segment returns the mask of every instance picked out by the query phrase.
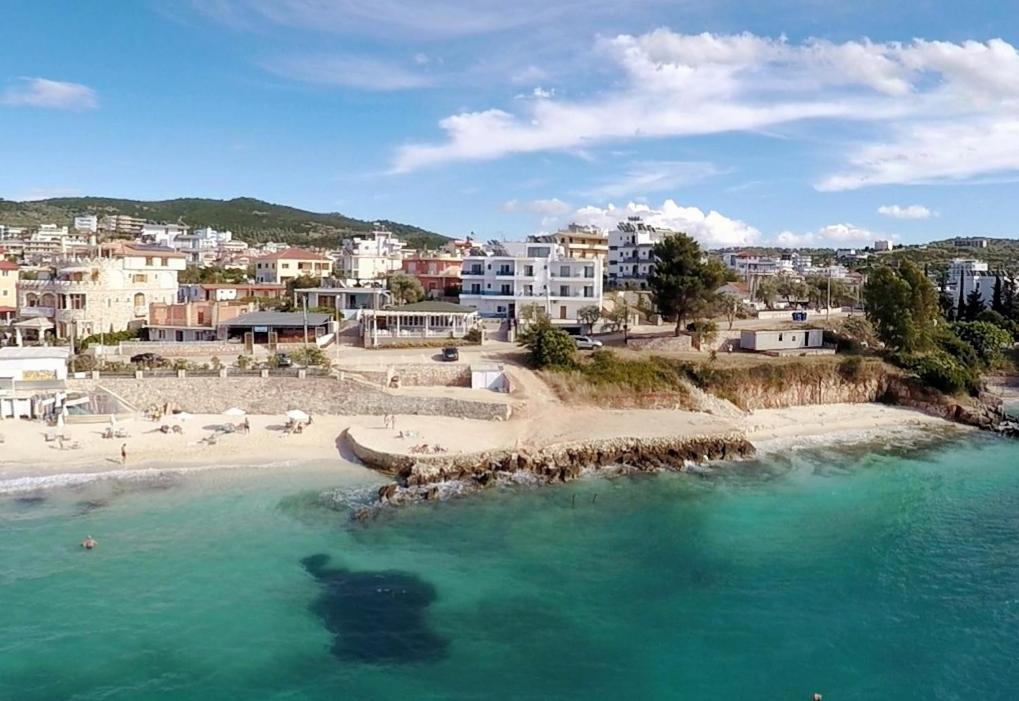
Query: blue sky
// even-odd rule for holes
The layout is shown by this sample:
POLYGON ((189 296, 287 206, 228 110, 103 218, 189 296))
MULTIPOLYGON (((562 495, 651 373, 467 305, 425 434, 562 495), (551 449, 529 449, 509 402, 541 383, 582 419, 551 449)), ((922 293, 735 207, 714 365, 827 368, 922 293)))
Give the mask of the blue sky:
POLYGON ((140 198, 251 196, 315 210, 404 221, 452 235, 516 238, 575 220, 607 226, 630 211, 688 231, 710 246, 756 243, 851 245, 889 237, 906 243, 955 235, 1015 236, 1019 219, 1019 11, 1001 2, 778 0, 519 0, 513 4, 488 0, 217 0, 90 3, 15 0, 4 5, 5 40, 0 46, 0 194, 9 200, 84 194, 140 198))

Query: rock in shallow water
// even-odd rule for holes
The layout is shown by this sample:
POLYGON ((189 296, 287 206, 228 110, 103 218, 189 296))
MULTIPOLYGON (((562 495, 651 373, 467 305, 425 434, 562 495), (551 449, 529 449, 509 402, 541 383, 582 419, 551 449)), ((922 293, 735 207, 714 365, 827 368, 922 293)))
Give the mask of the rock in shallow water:
POLYGON ((436 598, 435 587, 412 574, 398 571, 376 571, 354 572, 346 569, 328 567, 329 555, 317 554, 303 559, 301 565, 323 585, 323 592, 309 607, 321 618, 325 626, 335 637, 330 652, 339 659, 382 664, 426 662, 442 658, 447 654, 448 640, 433 631, 425 619, 425 610, 436 598))

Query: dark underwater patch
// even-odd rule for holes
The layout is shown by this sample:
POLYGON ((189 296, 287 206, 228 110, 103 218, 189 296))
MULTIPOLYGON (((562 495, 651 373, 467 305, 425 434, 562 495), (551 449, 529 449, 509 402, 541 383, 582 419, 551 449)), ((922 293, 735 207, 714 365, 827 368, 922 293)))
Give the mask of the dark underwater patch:
POLYGON ((339 659, 370 663, 386 664, 426 662, 440 659, 447 654, 448 641, 430 628, 424 615, 427 608, 437 597, 432 585, 411 574, 398 571, 372 571, 354 572, 345 569, 328 567, 329 555, 318 554, 303 559, 301 563, 322 585, 323 591, 309 608, 322 619, 326 629, 335 636, 330 652, 339 659))

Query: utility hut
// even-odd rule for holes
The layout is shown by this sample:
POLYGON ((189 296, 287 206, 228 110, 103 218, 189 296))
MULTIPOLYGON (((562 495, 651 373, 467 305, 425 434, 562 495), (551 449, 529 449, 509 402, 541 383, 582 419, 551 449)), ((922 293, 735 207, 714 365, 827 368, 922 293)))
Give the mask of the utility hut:
POLYGON ((742 330, 740 336, 740 346, 743 350, 775 355, 797 355, 834 353, 834 348, 825 348, 823 342, 823 330, 818 328, 761 330, 742 330))

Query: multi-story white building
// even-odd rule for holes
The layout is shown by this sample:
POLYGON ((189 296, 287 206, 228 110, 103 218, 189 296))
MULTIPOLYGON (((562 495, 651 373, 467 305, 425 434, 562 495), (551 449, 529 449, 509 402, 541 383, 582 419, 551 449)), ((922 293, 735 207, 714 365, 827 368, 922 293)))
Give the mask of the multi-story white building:
POLYGON ((346 285, 353 286, 366 284, 382 279, 402 269, 405 244, 392 233, 382 229, 376 229, 369 238, 355 237, 347 241, 337 260, 337 275, 346 285))
POLYGON ((185 268, 184 255, 167 248, 118 242, 102 246, 99 257, 67 258, 57 262, 55 274, 39 280, 20 280, 17 284, 19 317, 24 318, 42 317, 53 323, 57 338, 82 337, 103 331, 110 332, 141 326, 148 322, 149 305, 154 302, 170 304, 176 302, 178 285, 177 273, 185 268))
POLYGON ((142 226, 140 236, 141 240, 146 243, 150 243, 163 246, 172 247, 177 237, 187 235, 188 230, 186 226, 181 224, 159 224, 147 223, 142 226))
POLYGON ((577 323, 577 313, 580 308, 594 305, 600 307, 602 298, 602 262, 598 257, 581 259, 567 257, 562 246, 548 243, 526 243, 521 255, 468 256, 463 260, 461 304, 478 310, 483 317, 518 318, 526 307, 535 304, 546 311, 556 323, 577 323))
POLYGON ((228 230, 222 231, 217 230, 211 227, 205 227, 203 228, 195 229, 193 234, 203 240, 211 241, 214 248, 231 241, 232 239, 232 232, 228 230))
POLYGON ((139 236, 146 221, 146 219, 124 215, 105 215, 99 221, 99 228, 104 231, 121 234, 127 234, 133 236, 139 236))
POLYGON ((88 215, 83 215, 75 216, 73 220, 73 230, 84 233, 96 233, 98 230, 98 217, 93 214, 88 215))
POLYGON ((894 246, 893 242, 889 240, 875 240, 873 246, 874 252, 885 252, 893 250, 894 246))
POLYGON ((622 287, 629 284, 640 289, 647 289, 647 277, 653 263, 651 251, 654 245, 675 232, 667 229, 655 227, 646 223, 638 216, 633 216, 618 224, 616 229, 609 232, 608 241, 608 261, 607 282, 610 287, 622 287))
MULTIPOLYGON (((993 299, 993 293, 998 274, 990 271, 987 262, 974 259, 955 259, 950 263, 946 282, 946 290, 952 297, 957 308, 960 300, 965 301, 969 294, 975 289, 979 291, 985 307, 989 307, 993 299)), ((1007 276, 1002 275, 1003 282, 1007 276)))

